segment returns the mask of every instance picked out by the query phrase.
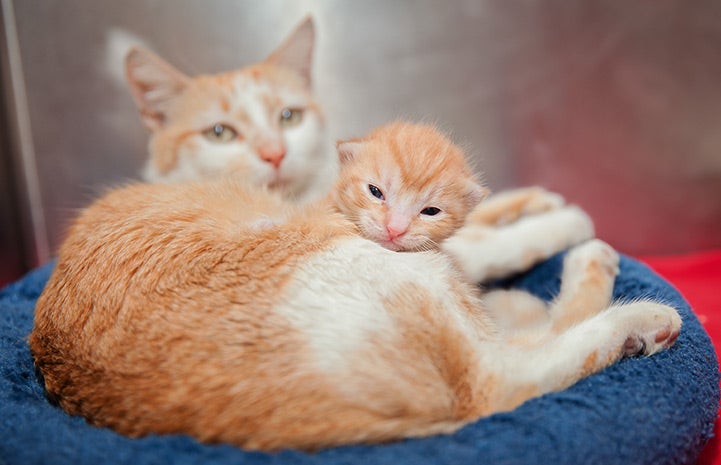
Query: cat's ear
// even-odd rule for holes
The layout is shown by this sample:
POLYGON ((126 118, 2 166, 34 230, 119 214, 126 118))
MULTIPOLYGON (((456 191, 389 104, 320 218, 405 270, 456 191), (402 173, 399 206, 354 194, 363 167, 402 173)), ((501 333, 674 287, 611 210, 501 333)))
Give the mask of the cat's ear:
POLYGON ((152 130, 156 130, 162 127, 166 119, 166 114, 169 106, 173 100, 183 94, 189 82, 190 78, 150 51, 139 47, 133 47, 127 54, 125 60, 126 79, 129 85, 134 100, 140 111, 142 119, 146 126, 152 130))
POLYGON ((310 86, 311 80, 311 73, 313 53, 315 38, 315 29, 313 19, 309 16, 297 27, 275 51, 270 55, 266 61, 268 63, 292 69, 305 79, 306 83, 310 86))
POLYGON ((336 147, 338 154, 340 164, 342 165, 355 159, 357 156, 363 143, 360 139, 348 139, 350 140, 338 141, 336 147))
POLYGON ((474 209, 491 191, 474 180, 467 182, 466 191, 464 197, 467 205, 469 209, 474 209))

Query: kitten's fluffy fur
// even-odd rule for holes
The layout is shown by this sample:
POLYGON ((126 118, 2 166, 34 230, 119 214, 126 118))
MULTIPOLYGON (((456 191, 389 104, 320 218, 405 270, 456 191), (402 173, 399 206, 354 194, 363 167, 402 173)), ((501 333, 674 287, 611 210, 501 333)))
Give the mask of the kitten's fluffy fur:
POLYGON ((362 139, 346 141, 338 144, 341 167, 339 178, 331 194, 335 206, 358 226, 362 235, 392 250, 413 251, 432 249, 462 226, 468 214, 486 194, 466 163, 463 152, 432 126, 399 122, 381 127, 362 139))
POLYGON ((450 432, 484 415, 513 408, 533 396, 563 388, 629 354, 651 354, 674 343, 682 321, 672 308, 648 301, 608 308, 619 258, 607 245, 594 240, 571 251, 566 260, 560 296, 550 308, 528 294, 501 293, 488 300, 499 307, 487 307, 475 288, 459 277, 449 260, 441 252, 397 253, 359 235, 356 226, 325 203, 302 208, 289 206, 275 194, 241 185, 236 179, 194 183, 136 185, 112 191, 83 211, 60 250, 58 264, 37 304, 30 346, 49 395, 70 413, 132 436, 154 433, 188 433, 204 441, 227 441, 250 449, 311 448, 450 432), (531 311, 534 327, 521 324, 531 311))
POLYGON ((269 58, 262 62, 239 70, 219 74, 188 77, 154 54, 142 48, 131 49, 126 58, 126 76, 132 93, 146 125, 152 132, 149 147, 150 157, 144 172, 144 179, 154 182, 182 181, 216 177, 230 173, 252 185, 269 187, 279 191, 287 198, 303 202, 325 194, 335 178, 337 165, 334 154, 326 138, 324 117, 311 89, 311 68, 314 39, 314 26, 310 18, 303 22, 269 58))

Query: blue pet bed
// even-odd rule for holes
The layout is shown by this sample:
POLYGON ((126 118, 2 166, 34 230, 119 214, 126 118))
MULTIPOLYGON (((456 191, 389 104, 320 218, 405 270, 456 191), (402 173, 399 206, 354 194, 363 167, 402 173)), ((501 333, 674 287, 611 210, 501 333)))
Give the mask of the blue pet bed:
MULTIPOLYGON (((400 441, 383 445, 342 447, 311 453, 286 451, 270 454, 244 451, 230 445, 204 445, 184 435, 158 436, 130 439, 108 429, 89 426, 82 418, 69 416, 48 402, 36 376, 26 339, 31 329, 35 302, 52 270, 52 263, 37 269, 0 292, 0 465, 48 463, 57 464, 225 464, 390 464, 573 464, 633 465, 692 464, 711 435, 719 403, 719 375, 717 362, 711 341, 688 305, 673 288, 643 265, 622 256, 621 273, 616 282, 615 293, 617 298, 653 297, 677 306, 683 319, 683 329, 674 347, 653 357, 627 359, 581 381, 567 390, 530 400, 512 412, 494 415, 467 426, 452 435, 400 441)), ((558 290, 562 256, 556 256, 525 274, 503 283, 530 290, 543 298, 551 298, 558 290)))

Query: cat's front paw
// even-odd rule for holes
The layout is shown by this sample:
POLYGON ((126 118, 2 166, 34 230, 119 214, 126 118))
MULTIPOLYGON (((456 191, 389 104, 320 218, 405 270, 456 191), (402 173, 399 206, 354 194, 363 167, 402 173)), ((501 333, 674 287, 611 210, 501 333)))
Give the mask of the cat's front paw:
POLYGON ((619 310, 631 312, 627 316, 631 318, 632 323, 622 349, 625 356, 638 355, 651 355, 668 348, 674 344, 680 332, 682 321, 676 310, 671 307, 662 304, 651 302, 639 302, 619 308, 619 310))
POLYGON ((503 191, 492 195, 478 205, 468 216, 466 220, 466 225, 474 225, 493 226, 497 227, 507 225, 525 217, 536 215, 561 209, 566 205, 564 198, 558 194, 550 192, 540 187, 534 186, 503 191))
POLYGON ((548 191, 540 187, 532 187, 528 189, 528 197, 527 201, 523 207, 521 212, 521 216, 536 214, 558 209, 562 207, 566 204, 565 199, 559 194, 548 191))

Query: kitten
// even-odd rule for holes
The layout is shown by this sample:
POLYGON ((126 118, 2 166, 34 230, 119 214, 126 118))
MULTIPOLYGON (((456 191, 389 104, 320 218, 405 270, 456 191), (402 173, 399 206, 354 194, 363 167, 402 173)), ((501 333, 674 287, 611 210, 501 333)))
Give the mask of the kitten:
MULTIPOLYGON (((153 433, 186 433, 206 442, 229 442, 249 449, 314 448, 355 443, 365 443, 451 432, 485 415, 514 408, 531 397, 565 388, 628 354, 652 354, 673 344, 682 323, 674 309, 651 301, 609 306, 619 257, 601 241, 591 241, 571 251, 566 259, 560 294, 535 327, 514 326, 512 317, 498 324, 492 318, 505 312, 487 310, 477 288, 460 278, 448 258, 441 252, 397 253, 383 246, 418 248, 417 242, 371 241, 329 201, 298 208, 284 201, 277 193, 250 187, 234 178, 200 182, 134 185, 112 191, 79 214, 60 250, 57 266, 37 303, 29 344, 49 396, 70 414, 82 415, 90 422, 134 437, 153 433)), ((394 179, 421 179, 441 168, 407 163, 430 159, 426 154, 443 147, 442 137, 425 128, 395 125, 376 131, 357 146, 340 146, 347 174, 364 174, 362 161, 378 147, 392 147, 417 130, 424 135, 395 150, 415 172, 394 179)), ((461 206, 439 203, 444 197, 423 197, 414 210, 436 207, 446 212, 471 208, 481 188, 465 184, 459 175, 461 206)), ((509 292, 503 305, 508 312, 522 311, 529 303, 509 292)), ((354 200, 367 188, 368 179, 360 175, 347 194, 354 200)), ((371 178, 390 195, 403 194, 394 184, 371 178)), ((439 161, 455 158, 456 149, 437 150, 439 161)), ((465 165, 454 163, 443 165, 453 170, 465 165)))
POLYGON ((337 171, 336 157, 326 137, 324 116, 311 90, 311 67, 315 33, 312 20, 308 17, 265 61, 234 71, 219 74, 188 77, 154 54, 142 48, 134 48, 126 55, 126 78, 145 125, 152 131, 149 147, 150 158, 142 175, 147 181, 158 182, 195 180, 232 174, 252 185, 269 187, 279 191, 288 198, 302 202, 317 198, 326 193, 332 184, 337 171))
POLYGON ((462 226, 468 213, 480 202, 486 192, 476 179, 467 164, 462 151, 432 126, 397 122, 377 129, 364 138, 338 143, 341 170, 331 195, 332 201, 338 210, 356 224, 363 236, 395 251, 415 251, 432 249, 462 226))

